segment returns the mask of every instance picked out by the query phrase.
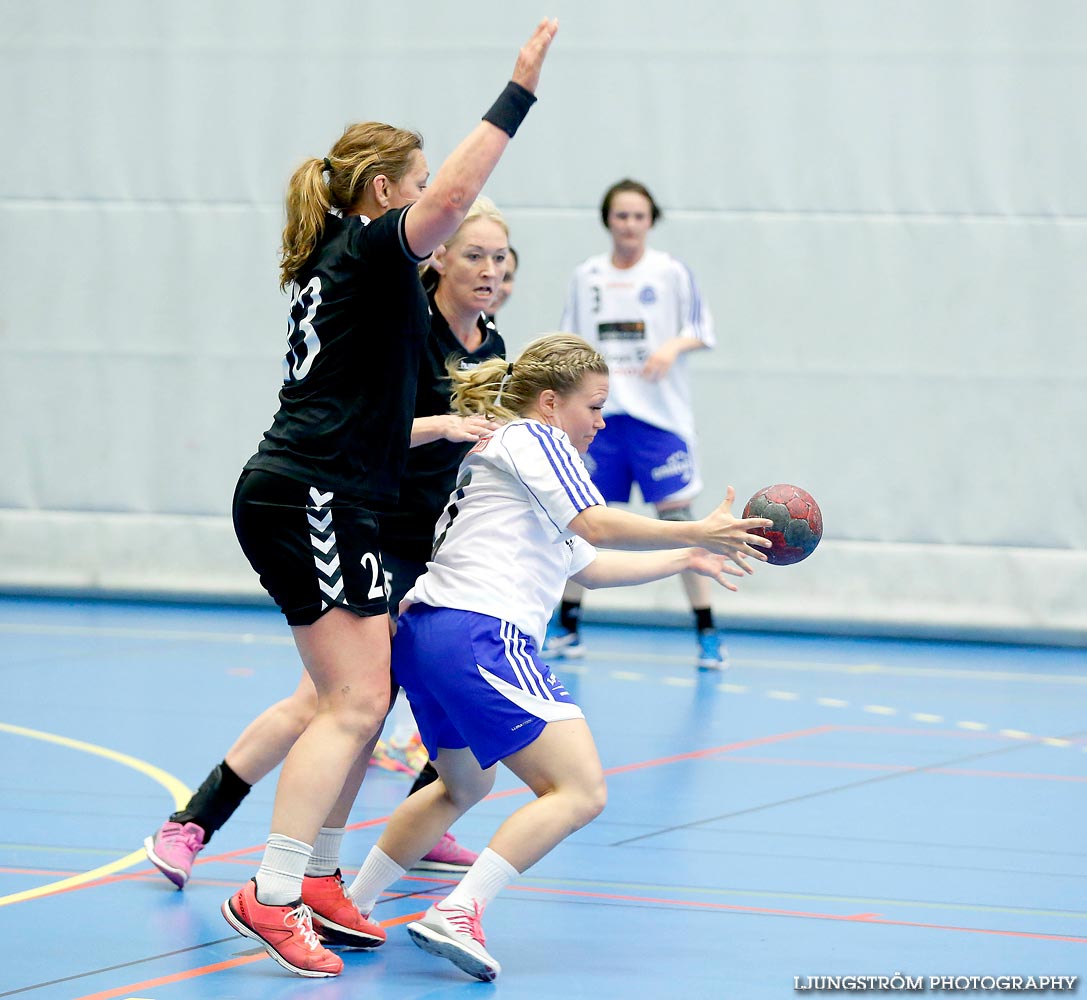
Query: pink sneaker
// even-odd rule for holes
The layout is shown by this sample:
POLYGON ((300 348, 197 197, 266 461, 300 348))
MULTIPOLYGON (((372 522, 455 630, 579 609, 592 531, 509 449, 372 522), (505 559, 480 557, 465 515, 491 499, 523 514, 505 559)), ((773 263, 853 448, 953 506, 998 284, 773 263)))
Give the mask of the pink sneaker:
POLYGON ((195 857, 205 846, 205 831, 199 825, 190 822, 183 825, 167 820, 156 834, 145 839, 144 846, 148 858, 178 889, 182 889, 191 876, 191 870, 195 857))
POLYGON ((339 974, 343 968, 342 959, 321 945, 313 928, 310 908, 299 900, 290 905, 276 906, 259 903, 255 895, 256 881, 251 879, 245 886, 221 905, 223 917, 238 933, 259 943, 278 964, 289 971, 305 977, 331 977, 339 974))
POLYGON ((458 844, 454 837, 449 833, 445 833, 432 850, 427 854, 415 865, 415 869, 420 870, 459 872, 466 872, 476 860, 479 855, 458 844))

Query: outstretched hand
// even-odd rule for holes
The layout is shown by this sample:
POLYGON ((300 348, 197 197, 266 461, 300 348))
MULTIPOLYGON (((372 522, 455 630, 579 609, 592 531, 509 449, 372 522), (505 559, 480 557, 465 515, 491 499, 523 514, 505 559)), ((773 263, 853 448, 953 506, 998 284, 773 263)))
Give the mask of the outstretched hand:
MULTIPOLYGON (((689 571, 696 573, 714 580, 727 589, 734 592, 738 591, 738 586, 725 578, 727 576, 744 577, 745 571, 730 563, 728 557, 716 554, 700 548, 690 550, 689 571)), ((738 561, 742 560, 743 556, 735 556, 733 560, 738 561)), ((744 563, 747 573, 754 571, 744 563)))
POLYGON ((541 21, 528 41, 521 47, 511 79, 531 93, 535 93, 545 57, 558 29, 558 20, 545 18, 541 21))
POLYGON ((763 550, 773 546, 769 539, 751 533, 753 529, 770 527, 774 524, 770 519, 758 517, 739 519, 732 514, 732 506, 735 500, 735 489, 729 485, 724 501, 701 522, 705 531, 703 547, 728 557, 745 573, 753 573, 753 568, 745 561, 744 556, 767 562, 767 556, 763 550))

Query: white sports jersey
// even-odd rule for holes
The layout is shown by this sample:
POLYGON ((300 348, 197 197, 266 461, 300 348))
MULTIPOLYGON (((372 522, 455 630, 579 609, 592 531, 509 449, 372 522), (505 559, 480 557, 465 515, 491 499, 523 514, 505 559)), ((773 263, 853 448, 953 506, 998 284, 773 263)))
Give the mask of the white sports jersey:
POLYGON ((646 358, 673 337, 693 337, 709 347, 716 345, 712 317, 687 266, 669 254, 649 248, 635 266, 624 270, 613 266, 610 253, 592 256, 574 270, 560 328, 577 334, 594 346, 607 360, 610 370, 610 391, 603 415, 624 413, 692 441, 695 432, 685 354, 680 356, 663 379, 653 383, 640 376, 646 358))
POLYGON ((461 464, 457 486, 436 525, 434 551, 425 571, 407 597, 433 606, 472 611, 508 621, 539 643, 568 578, 595 560, 595 548, 567 529, 570 521, 585 508, 604 503, 580 457, 563 431, 530 418, 511 422, 477 444, 461 464))

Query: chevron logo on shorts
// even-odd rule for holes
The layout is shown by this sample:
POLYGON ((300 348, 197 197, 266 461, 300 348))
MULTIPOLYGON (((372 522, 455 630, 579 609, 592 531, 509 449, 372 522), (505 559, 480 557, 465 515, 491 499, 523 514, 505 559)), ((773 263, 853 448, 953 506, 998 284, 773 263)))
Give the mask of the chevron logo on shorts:
POLYGON ((311 487, 309 493, 311 504, 307 512, 307 519, 310 526, 310 539, 313 550, 318 585, 323 595, 322 602, 325 607, 338 604, 344 587, 340 566, 340 562, 332 520, 332 511, 325 506, 335 497, 333 492, 323 492, 311 487))

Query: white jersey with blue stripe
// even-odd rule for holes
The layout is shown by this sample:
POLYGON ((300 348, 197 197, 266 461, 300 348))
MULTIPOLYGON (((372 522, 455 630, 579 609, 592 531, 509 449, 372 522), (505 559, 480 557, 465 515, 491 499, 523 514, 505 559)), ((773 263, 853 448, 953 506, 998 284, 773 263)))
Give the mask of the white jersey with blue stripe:
POLYGON ((606 357, 610 371, 610 388, 603 415, 626 414, 673 433, 690 442, 695 433, 686 356, 681 354, 666 376, 652 383, 640 375, 647 357, 675 337, 691 337, 712 348, 716 343, 712 316, 688 268, 680 260, 665 252, 649 248, 632 268, 620 269, 613 266, 610 253, 592 256, 575 269, 559 329, 579 335, 606 357))
POLYGON ((595 560, 595 549, 567 528, 571 520, 586 508, 604 503, 581 458, 563 431, 533 419, 518 419, 478 443, 461 464, 456 487, 436 525, 434 550, 426 570, 407 597, 432 606, 474 611, 510 622, 539 644, 568 578, 595 560))

